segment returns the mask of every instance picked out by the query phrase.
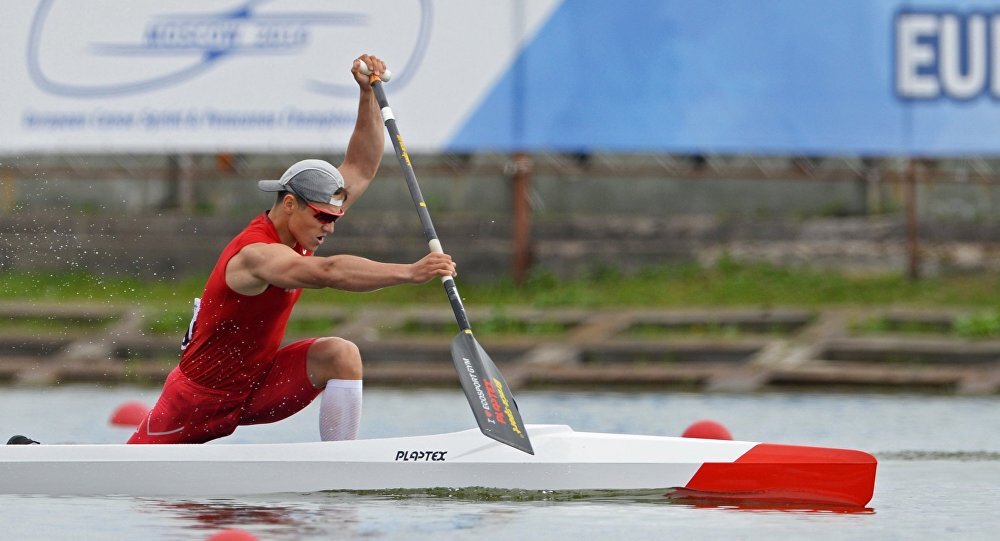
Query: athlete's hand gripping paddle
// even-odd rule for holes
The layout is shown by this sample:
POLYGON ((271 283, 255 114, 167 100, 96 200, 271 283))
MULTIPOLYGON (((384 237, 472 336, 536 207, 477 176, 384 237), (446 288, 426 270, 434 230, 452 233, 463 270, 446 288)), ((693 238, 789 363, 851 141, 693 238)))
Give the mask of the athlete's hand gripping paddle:
MULTIPOLYGON (((514 398, 499 370, 475 338, 453 277, 444 277, 442 281, 458 324, 460 331, 451 344, 451 353, 462 387, 481 430, 486 436, 530 454, 534 454, 514 398)), ((416 206, 429 247, 432 252, 443 253, 442 245, 438 239, 392 111, 388 104, 382 85, 382 80, 389 81, 388 71, 381 77, 370 72, 366 64, 362 61, 359 68, 362 74, 369 75, 385 127, 388 131, 412 198, 416 206)))

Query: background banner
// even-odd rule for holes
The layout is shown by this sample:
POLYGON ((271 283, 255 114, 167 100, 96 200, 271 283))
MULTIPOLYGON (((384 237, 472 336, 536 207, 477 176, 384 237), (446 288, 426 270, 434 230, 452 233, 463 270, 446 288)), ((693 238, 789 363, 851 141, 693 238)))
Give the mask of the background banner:
POLYGON ((394 75, 390 92, 415 148, 439 149, 510 64, 516 52, 558 4, 553 0, 533 1, 514 13, 508 3, 416 0, 395 1, 215 0, 45 0, 6 2, 0 24, 0 69, 3 73, 0 113, 0 153, 68 152, 196 152, 229 151, 261 152, 343 150, 353 129, 359 90, 350 73, 352 62, 360 53, 373 53, 387 60, 394 75))
POLYGON ((411 149, 418 151, 497 151, 534 150, 708 153, 926 155, 974 155, 1000 152, 1000 2, 869 0, 717 0, 709 3, 693 0, 527 0, 507 2, 435 0, 387 2, 279 0, 263 1, 41 0, 8 3, 0 24, 0 65, 3 75, 0 115, 0 153, 98 152, 341 151, 354 124, 357 90, 348 73, 352 59, 366 51, 387 59, 395 77, 386 87, 411 149))

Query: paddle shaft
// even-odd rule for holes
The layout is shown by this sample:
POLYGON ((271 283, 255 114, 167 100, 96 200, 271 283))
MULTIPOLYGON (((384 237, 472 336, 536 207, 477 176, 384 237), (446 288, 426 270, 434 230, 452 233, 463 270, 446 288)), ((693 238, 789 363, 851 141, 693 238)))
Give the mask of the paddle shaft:
MULTIPOLYGON (((435 231, 432 220, 423 197, 402 138, 400 134, 393 114, 382 87, 382 81, 376 76, 372 75, 372 85, 376 99, 379 105, 384 124, 388 132, 398 160, 403 172, 412 198, 418 213, 430 251, 443 254, 443 249, 435 231)), ((443 284, 459 327, 464 333, 472 330, 463 304, 453 277, 448 276, 442 279, 443 284)))
MULTIPOLYGON (((534 453, 515 401, 503 376, 473 335, 467 315, 453 277, 445 276, 442 281, 457 322, 461 330, 452 342, 451 354, 463 390, 483 434, 505 444, 530 454, 534 453)), ((370 73, 370 79, 384 124, 389 133, 396 154, 418 213, 431 252, 443 253, 443 249, 435 231, 430 215, 420 189, 402 138, 378 76, 370 73)), ((362 73, 367 74, 367 65, 358 66, 362 73)))

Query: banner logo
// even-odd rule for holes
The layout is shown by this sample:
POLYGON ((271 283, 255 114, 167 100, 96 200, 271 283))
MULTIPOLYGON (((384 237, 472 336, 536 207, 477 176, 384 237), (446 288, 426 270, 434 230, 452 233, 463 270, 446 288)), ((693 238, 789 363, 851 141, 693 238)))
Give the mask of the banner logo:
MULTIPOLYGON (((356 96, 358 86, 350 81, 335 84, 322 79, 344 81, 344 74, 330 67, 330 55, 351 58, 369 49, 392 64, 396 89, 405 84, 421 60, 430 33, 430 0, 400 5, 373 6, 363 2, 336 4, 288 0, 244 0, 240 2, 161 2, 137 0, 99 3, 42 0, 36 11, 29 36, 27 67, 36 86, 51 94, 74 97, 101 97, 139 94, 183 84, 237 60, 270 57, 267 62, 247 63, 246 68, 259 70, 260 77, 276 78, 321 94, 356 96), (348 50, 364 36, 392 31, 408 38, 404 47, 385 45, 384 49, 366 44, 361 51, 348 50), (399 25, 400 16, 413 24, 399 25)), ((234 87, 233 92, 251 90, 234 87)))
POLYGON ((1000 12, 971 12, 902 10, 894 17, 894 84, 896 96, 908 100, 933 100, 937 99, 970 100, 985 95, 1000 99, 1000 12))

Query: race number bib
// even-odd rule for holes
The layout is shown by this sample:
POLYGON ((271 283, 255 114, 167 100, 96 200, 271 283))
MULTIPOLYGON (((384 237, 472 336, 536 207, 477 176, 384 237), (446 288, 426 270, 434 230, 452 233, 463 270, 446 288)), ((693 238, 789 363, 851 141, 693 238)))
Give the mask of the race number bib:
POLYGON ((186 349, 192 340, 197 318, 199 313, 201 298, 194 298, 193 305, 193 313, 187 330, 182 340, 181 347, 182 351, 186 349))

